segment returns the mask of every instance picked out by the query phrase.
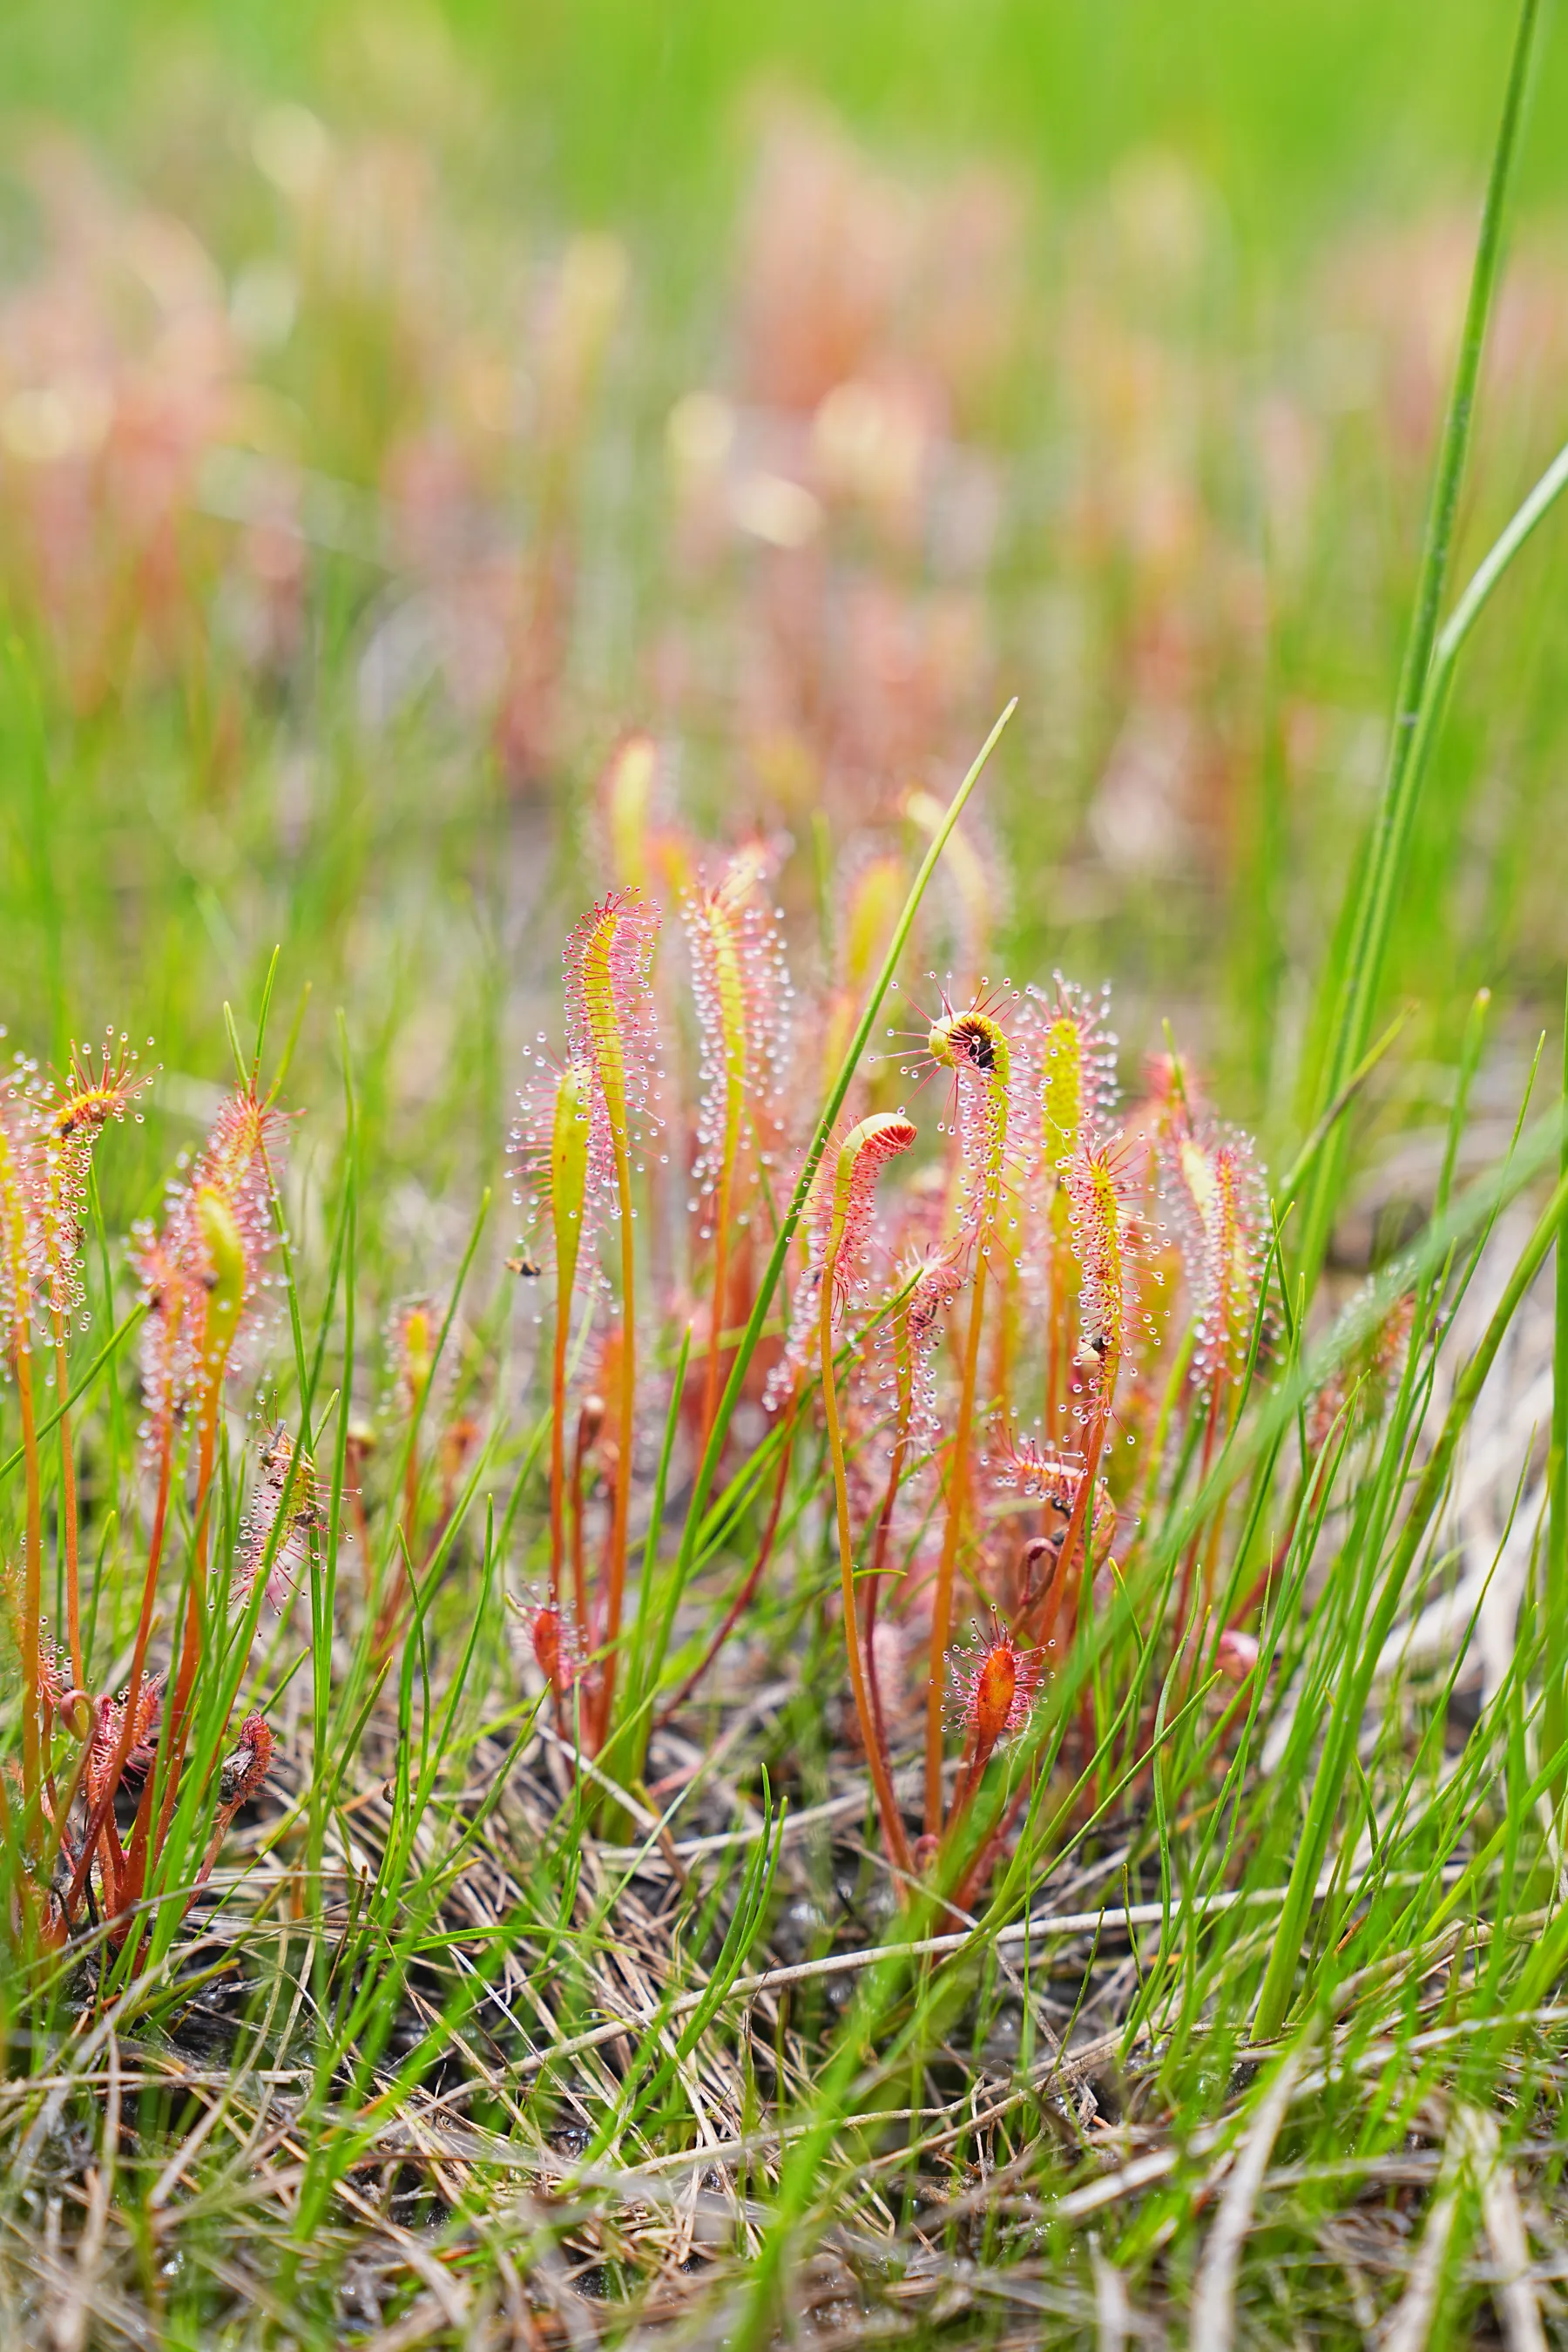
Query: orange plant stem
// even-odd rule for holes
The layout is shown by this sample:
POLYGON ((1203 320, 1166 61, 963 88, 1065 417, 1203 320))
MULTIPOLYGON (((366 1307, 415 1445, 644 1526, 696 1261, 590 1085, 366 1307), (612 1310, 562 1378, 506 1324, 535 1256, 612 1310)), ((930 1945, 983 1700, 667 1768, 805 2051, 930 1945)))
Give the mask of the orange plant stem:
POLYGON ((773 1551, 780 1521, 793 1452, 795 1431, 793 1422, 783 1446, 779 1471, 768 1518, 761 1538, 755 1560, 698 1665, 689 1675, 673 1697, 655 1719, 655 1729, 667 1726, 701 1682, 755 1593, 773 1551))
POLYGON ((907 1457, 913 1398, 913 1367, 901 1355, 898 1366, 898 1402, 895 1442, 889 1465, 888 1483, 876 1532, 870 1571, 868 1578, 864 1641, 868 1687, 877 1735, 885 1755, 889 1746, 874 1639, 881 1580, 885 1573, 893 1517, 907 1457))
POLYGON ((955 1790, 945 1835, 951 1846, 979 1787, 986 1766, 995 1748, 996 1740, 994 1737, 982 1745, 975 1740, 955 1790))
POLYGON ((984 1312, 986 1259, 977 1248, 963 1378, 951 1466, 948 1512, 933 1601, 928 1681, 925 1768, 925 1827, 928 1836, 940 1834, 942 1824, 943 1673, 951 1633, 952 1592, 968 1492, 968 1462, 972 1439, 984 1312))
POLYGON ((822 1271, 819 1329, 820 1368, 828 1449, 833 1472, 846 1645, 854 1698, 889 1858, 901 1873, 911 1874, 911 1855, 892 1786, 890 1770, 873 1717, 861 1654, 854 1577, 853 1546, 843 1444, 837 1404, 832 1337, 832 1318, 837 1252, 836 1244, 828 1251, 822 1271))
MULTIPOLYGON (((200 1659, 205 1609, 208 1526, 222 1374, 221 1363, 210 1376, 203 1397, 198 1439, 198 1473, 192 1573, 176 1677, 160 1749, 167 1764, 155 1837, 151 1842, 153 1859, 162 1849, 175 1801, 188 1728, 191 1696, 200 1659)), ((153 1794, 157 1774, 150 1769, 144 1783, 134 1825, 127 1880, 129 1902, 139 1901, 146 1885, 153 1794)))
POLYGON ((971 1911, 976 1895, 1034 1790, 1038 1765, 1035 1766, 1026 1774, 967 1870, 952 1898, 952 1907, 961 1915, 971 1911))
POLYGON ((195 1556, 171 1716, 171 1735, 174 1742, 176 1762, 183 1752, 192 1693, 201 1653, 205 1620, 213 1477, 216 1454, 218 1390, 216 1381, 204 1400, 199 1433, 197 1492, 195 1500, 195 1556))

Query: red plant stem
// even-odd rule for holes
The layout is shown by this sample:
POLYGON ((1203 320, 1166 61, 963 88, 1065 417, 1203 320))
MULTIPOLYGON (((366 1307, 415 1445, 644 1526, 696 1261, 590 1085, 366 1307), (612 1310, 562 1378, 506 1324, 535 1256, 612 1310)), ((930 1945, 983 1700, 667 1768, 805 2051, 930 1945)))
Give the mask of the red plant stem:
POLYGON ((45 1885, 51 1879, 70 1811, 75 1803, 89 1759, 92 1732, 96 1727, 96 1719, 89 1723, 87 1736, 82 1738, 63 1801, 56 1801, 53 1810, 54 1816, 44 1848, 39 1874, 45 1885))
POLYGON ((80 1638, 78 1500, 71 1426, 64 1401, 68 1395, 68 1361, 64 1316, 58 1312, 54 1316, 57 1379, 61 1402, 59 1420, 61 1481, 61 1528, 64 1556, 67 1633, 74 1685, 79 1688, 86 1687, 80 1638))
MULTIPOLYGON (((4 1773, 0 1773, 0 1842, 7 1853, 15 1853, 17 1850, 8 1795, 5 1789, 4 1773)), ((17 1893, 25 1898, 26 1882, 25 1878, 17 1893)))
POLYGON ((1038 1637, 1040 1647, 1049 1646, 1064 1594, 1072 1577, 1077 1549, 1085 1537, 1089 1513, 1098 1476, 1098 1467, 1111 1412, 1120 1360, 1117 1353, 1110 1353, 1102 1365, 1100 1388, 1089 1438, 1082 1477, 1060 1549, 1058 1568, 1045 1593, 1046 1612, 1038 1637))
POLYGON ((187 1911, 207 1882, 242 1799, 233 1804, 221 1807, 215 1822, 213 1832, 205 1857, 192 1884, 190 1895, 186 1905, 187 1911))
MULTIPOLYGON (((174 1695, 170 1727, 176 1766, 183 1754, 192 1692, 201 1654, 205 1623, 211 1506, 222 1373, 220 1366, 210 1381, 203 1403, 198 1442, 198 1473, 195 1516, 195 1554, 181 1651, 174 1695)), ((173 1772, 164 1802, 165 1823, 173 1789, 173 1772)))
POLYGON ((959 1913, 967 1913, 972 1907, 975 1895, 1032 1793, 1036 1779, 1036 1769, 1032 1769, 1023 1778, 1016 1790, 990 1835, 984 1842, 951 1900, 952 1908, 959 1913))
POLYGON ((853 1545, 842 1437, 837 1403, 832 1334, 832 1320, 838 1249, 837 1236, 828 1246, 822 1269, 819 1332, 820 1373, 829 1454, 833 1473, 846 1644, 853 1694, 889 1859, 900 1872, 909 1875, 912 1869, 910 1852, 892 1786, 890 1764, 877 1734, 862 1660, 854 1575, 853 1545))
POLYGON ((624 1600, 633 1458, 636 1397, 635 1297, 635 1244, 629 1160, 625 1137, 616 1131, 613 1137, 621 1232, 622 1335, 619 1411, 620 1442, 614 1494, 608 1563, 605 1635, 605 1655, 596 1706, 596 1745, 602 1746, 611 1724, 624 1600))
POLYGON ((26 1522, 22 1637, 24 1692, 23 1736, 24 1842, 31 1851, 38 1832, 41 1777, 41 1494, 30 1355, 25 1329, 18 1319, 14 1352, 24 1444, 26 1492, 26 1522))
MULTIPOLYGON (((159 1744, 166 1767, 155 1838, 151 1842, 153 1856, 162 1850, 174 1804, 189 1723, 192 1693, 200 1658, 205 1621, 209 1518, 223 1367, 221 1361, 209 1369, 202 1401, 198 1437, 198 1470, 193 1565, 181 1650, 164 1734, 159 1744)), ((145 1886, 153 1794, 158 1773, 150 1769, 144 1782, 132 1832, 128 1884, 130 1903, 139 1900, 145 1886)))
POLYGON ((874 1638, 881 1580, 885 1573, 893 1516, 908 1452, 913 1394, 913 1368, 906 1338, 898 1356, 898 1418, 887 1487, 876 1531, 870 1572, 868 1578, 864 1640, 868 1681, 877 1736, 885 1755, 889 1751, 874 1638))
POLYGON ((955 1790, 949 1816, 946 1835, 949 1840, 954 1837, 979 1786, 986 1766, 996 1745, 996 1734, 982 1744, 977 1735, 955 1790))
MULTIPOLYGON (((173 1426, 165 1421, 160 1446, 159 1480, 140 1612, 130 1672, 121 1738, 106 1777, 104 1789, 93 1813, 66 1900, 68 1919, 81 1897, 98 1843, 107 1832, 117 1849, 118 1840, 112 1825, 112 1804, 134 1738, 134 1727, 153 1620, 172 1479, 173 1426)), ((124 1888, 110 1883, 106 1870, 105 1888, 106 1908, 117 1912, 123 1907, 124 1888)))
POLYGON ((654 1728, 661 1728, 672 1719, 707 1674, 742 1614, 752 1600, 773 1550, 780 1521, 796 1429, 793 1421, 784 1443, 778 1476, 767 1520, 753 1565, 700 1662, 657 1718, 654 1728))
POLYGON ((943 1673, 951 1633, 953 1584, 968 1491, 968 1475, 984 1312, 986 1261, 983 1249, 977 1249, 962 1386, 951 1464, 948 1512, 933 1601, 928 1679, 925 1764, 925 1828, 927 1835, 940 1835, 942 1824, 943 1673))

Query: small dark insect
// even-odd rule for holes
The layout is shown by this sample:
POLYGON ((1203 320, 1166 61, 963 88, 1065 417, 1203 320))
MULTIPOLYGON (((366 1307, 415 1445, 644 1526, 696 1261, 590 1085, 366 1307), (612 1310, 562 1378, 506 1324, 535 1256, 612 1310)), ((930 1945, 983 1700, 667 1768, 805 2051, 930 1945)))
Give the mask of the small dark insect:
POLYGON ((508 1270, 521 1276, 531 1279, 539 1277, 542 1270, 542 1265, 526 1249, 521 1255, 508 1258, 504 1262, 508 1270))
POLYGON ((260 1462, 271 1483, 281 1486, 287 1474, 293 1453, 292 1443, 283 1423, 279 1422, 273 1424, 263 1433, 260 1449, 260 1462))
POLYGON ((973 1016, 965 1016, 952 1024, 952 1035, 954 1045, 960 1047, 973 1066, 986 1072, 994 1071, 995 1066, 995 1050, 992 1036, 984 1022, 973 1016))

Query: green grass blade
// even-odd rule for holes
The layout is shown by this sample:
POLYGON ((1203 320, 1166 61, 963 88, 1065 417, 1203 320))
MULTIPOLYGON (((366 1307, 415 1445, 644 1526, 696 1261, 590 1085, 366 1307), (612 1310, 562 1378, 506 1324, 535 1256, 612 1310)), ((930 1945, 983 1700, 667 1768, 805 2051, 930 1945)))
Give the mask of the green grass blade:
MULTIPOLYGON (((1367 856, 1360 869, 1358 894, 1318 1098, 1325 1107, 1338 1097, 1364 1052, 1370 1035, 1391 931, 1408 859, 1424 761, 1415 756, 1425 714, 1432 709, 1452 662, 1439 668, 1434 658, 1489 315, 1500 270, 1504 222, 1518 163, 1530 70, 1540 13, 1539 0, 1522 0, 1483 210, 1462 336, 1438 459, 1414 608, 1399 683, 1386 770, 1367 856)), ((1315 1165, 1304 1209, 1300 1257, 1310 1288, 1321 1263, 1343 1173, 1343 1129, 1331 1135, 1315 1165)))

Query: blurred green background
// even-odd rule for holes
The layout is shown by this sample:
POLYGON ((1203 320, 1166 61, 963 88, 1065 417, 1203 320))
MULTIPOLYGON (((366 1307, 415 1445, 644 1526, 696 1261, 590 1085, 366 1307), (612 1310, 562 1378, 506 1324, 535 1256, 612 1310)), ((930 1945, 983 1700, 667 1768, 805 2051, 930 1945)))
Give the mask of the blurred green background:
MULTIPOLYGON (((624 727, 652 730, 665 830, 776 835, 803 981, 842 977, 845 898, 869 848, 918 849, 908 793, 950 782, 1008 694, 1021 700, 974 837, 979 896, 937 909, 931 958, 1115 982, 1129 1076, 1168 1020, 1279 1164, 1310 1086, 1311 992, 1376 782, 1436 431, 1512 23, 1503 7, 1035 0, 770 5, 115 7, 63 1, 9 9, 0 28, 0 567, 9 644, 0 714, 5 804, 0 1007, 15 1045, 46 1056, 109 1019, 156 1037, 165 1073, 123 1203, 142 1207, 226 1063, 221 1003, 250 1014, 275 941, 285 1007, 310 988, 291 1094, 331 1123, 339 1005, 358 1056, 384 1244, 399 1265, 446 1253, 500 1158, 523 1043, 550 1023, 559 939, 617 857, 598 779, 624 727)), ((1529 551, 1468 654, 1427 799, 1387 989, 1417 1008, 1366 1120, 1362 1147, 1436 1108, 1473 988, 1494 985, 1520 1037, 1561 998, 1568 698, 1562 530, 1529 551)), ((1463 525, 1461 579, 1563 438, 1568 405, 1568 43, 1548 26, 1463 525)))
MULTIPOLYGON (((714 0, 666 8, 606 0, 420 9, 280 5, 271 7, 23 3, 7 12, 2 55, 12 107, 47 109, 143 165, 163 165, 195 97, 300 98, 328 109, 347 128, 402 118, 422 132, 455 134, 449 164, 513 199, 623 225, 668 203, 679 244, 700 247, 721 225, 698 206, 736 184, 736 101, 759 77, 783 75, 820 94, 866 133, 935 153, 984 151, 1014 159, 1055 192, 1089 188, 1121 156, 1152 142, 1176 146, 1220 189, 1252 254, 1283 259, 1296 238, 1374 209, 1469 193, 1489 149, 1510 12, 1452 0, 1390 0, 1372 8, 1345 0, 1282 0, 1266 11, 1210 0, 1169 9, 1151 0, 922 0, 725 6, 714 0)), ((1568 82, 1561 45, 1549 37, 1525 191, 1537 203, 1560 194, 1568 173, 1559 126, 1568 82)))

